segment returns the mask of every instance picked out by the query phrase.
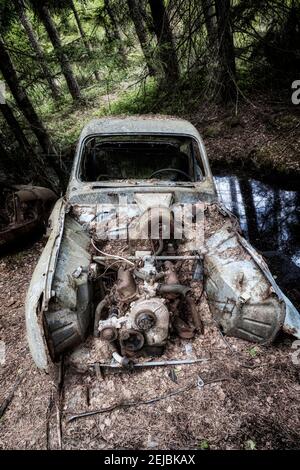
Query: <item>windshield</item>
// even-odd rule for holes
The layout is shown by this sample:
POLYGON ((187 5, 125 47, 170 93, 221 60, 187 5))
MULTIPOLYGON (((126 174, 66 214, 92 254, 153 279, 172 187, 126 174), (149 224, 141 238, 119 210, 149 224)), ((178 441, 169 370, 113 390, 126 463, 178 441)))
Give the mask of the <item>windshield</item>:
POLYGON ((124 136, 104 137, 96 136, 88 138, 84 143, 80 167, 80 179, 85 182, 91 182, 111 180, 115 181, 134 180, 159 180, 179 182, 198 181, 202 179, 203 171, 200 167, 199 150, 196 142, 191 138, 169 136, 124 136))

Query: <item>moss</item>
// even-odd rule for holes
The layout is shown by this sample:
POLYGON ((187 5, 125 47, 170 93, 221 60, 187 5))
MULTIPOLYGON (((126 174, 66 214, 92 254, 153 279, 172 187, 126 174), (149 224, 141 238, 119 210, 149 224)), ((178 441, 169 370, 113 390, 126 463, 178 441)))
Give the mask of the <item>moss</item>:
POLYGON ((251 152, 251 159, 255 162, 258 167, 262 166, 266 161, 272 161, 273 157, 272 146, 263 146, 263 147, 256 149, 251 152))
POLYGON ((299 116, 296 116, 292 114, 287 114, 285 115, 279 116, 274 119, 274 122, 277 127, 281 130, 286 131, 290 130, 296 127, 299 123, 299 116))
POLYGON ((207 440, 203 440, 198 443, 198 449, 203 450, 208 450, 210 449, 210 445, 208 441, 207 440))
POLYGON ((230 129, 235 128, 239 126, 242 126, 243 128, 244 124, 243 121, 240 116, 232 115, 234 116, 230 116, 224 119, 224 126, 230 129))
POLYGON ((256 442, 254 440, 250 439, 246 440, 248 441, 245 441, 244 445, 244 449, 247 450, 256 450, 256 442))
POLYGON ((214 124, 206 127, 203 131, 203 136, 211 138, 218 137, 222 134, 223 130, 223 126, 222 122, 218 122, 214 124))

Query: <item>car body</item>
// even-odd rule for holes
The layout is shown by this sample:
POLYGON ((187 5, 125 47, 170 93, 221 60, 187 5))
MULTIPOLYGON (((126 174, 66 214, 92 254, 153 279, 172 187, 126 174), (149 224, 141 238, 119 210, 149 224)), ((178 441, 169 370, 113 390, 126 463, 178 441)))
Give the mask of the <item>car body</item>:
POLYGON ((18 242, 26 237, 31 235, 39 229, 47 227, 47 221, 54 204, 57 199, 56 194, 51 190, 47 188, 29 185, 15 185, 7 186, 0 188, 1 207, 0 214, 0 249, 18 242))
POLYGON ((203 142, 196 128, 189 122, 172 117, 130 117, 93 120, 83 130, 79 139, 66 195, 57 201, 50 219, 50 237, 33 275, 26 299, 26 321, 28 341, 33 358, 39 368, 48 370, 49 358, 54 361, 83 342, 93 330, 95 335, 112 346, 113 357, 123 364, 125 359, 142 354, 151 356, 161 354, 171 331, 176 331, 181 338, 190 338, 200 329, 197 308, 197 298, 191 282, 199 282, 206 292, 210 309, 224 333, 260 343, 270 343, 284 325, 294 334, 299 335, 299 314, 278 287, 264 261, 240 234, 232 215, 219 203, 213 177, 203 142), (175 216, 177 212, 182 214, 187 207, 192 215, 178 225, 175 216), (190 281, 184 280, 183 272, 187 272, 192 263, 193 277, 190 281), (156 236, 143 233, 149 225, 157 229, 156 236), (174 227, 187 231, 176 238, 174 227), (187 310, 193 321, 183 319, 187 310), (114 208, 117 204, 118 208, 117 225, 114 208), (170 225, 172 233, 162 233, 170 225))

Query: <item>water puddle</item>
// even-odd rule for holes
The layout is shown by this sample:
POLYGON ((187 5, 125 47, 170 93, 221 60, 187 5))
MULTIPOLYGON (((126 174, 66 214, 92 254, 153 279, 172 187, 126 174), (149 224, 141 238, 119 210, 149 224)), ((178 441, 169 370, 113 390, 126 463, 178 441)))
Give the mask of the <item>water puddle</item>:
POLYGON ((286 190, 283 185, 267 183, 256 179, 251 179, 235 175, 221 175, 215 177, 216 184, 219 196, 224 205, 235 214, 239 221, 244 235, 257 250, 262 253, 281 288, 287 293, 299 309, 300 305, 300 191, 294 188, 286 190))

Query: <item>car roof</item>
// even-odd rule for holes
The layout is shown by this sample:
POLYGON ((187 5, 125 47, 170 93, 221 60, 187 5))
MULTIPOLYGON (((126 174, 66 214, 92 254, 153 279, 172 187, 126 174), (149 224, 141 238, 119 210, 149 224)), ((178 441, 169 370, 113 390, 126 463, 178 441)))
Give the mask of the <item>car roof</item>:
POLYGON ((200 140, 200 136, 196 128, 188 121, 181 119, 162 116, 160 115, 155 117, 143 116, 121 117, 110 117, 92 120, 82 130, 80 138, 81 141, 90 135, 101 134, 161 134, 188 135, 200 140))

